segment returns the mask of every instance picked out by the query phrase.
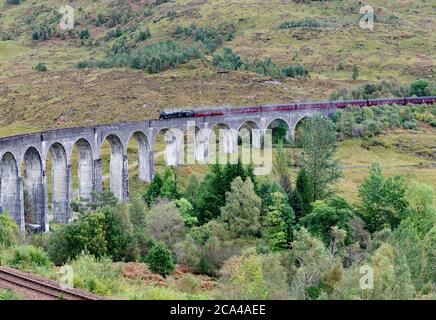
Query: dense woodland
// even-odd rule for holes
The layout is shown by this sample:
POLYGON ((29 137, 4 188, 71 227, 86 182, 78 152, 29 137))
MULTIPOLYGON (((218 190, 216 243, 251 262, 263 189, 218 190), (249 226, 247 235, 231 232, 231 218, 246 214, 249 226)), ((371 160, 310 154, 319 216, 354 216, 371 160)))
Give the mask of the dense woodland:
MULTIPOLYGON (((406 184, 401 175, 386 177, 378 164, 374 162, 359 189, 359 201, 351 204, 335 192, 335 185, 342 173, 336 153, 338 135, 347 135, 347 124, 352 117, 352 127, 374 118, 371 110, 342 111, 330 118, 319 115, 306 120, 300 129, 298 140, 302 150, 297 177, 294 182, 290 174, 291 159, 285 145, 280 140, 275 148, 274 173, 270 176, 254 177, 252 166, 232 165, 212 165, 203 180, 192 174, 184 190, 178 185, 178 169, 169 167, 162 173, 157 173, 144 194, 132 195, 128 204, 120 204, 109 190, 95 195, 93 201, 78 201, 72 206, 78 217, 70 225, 51 225, 51 232, 43 235, 33 235, 23 239, 14 222, 5 214, 0 215, 0 262, 17 268, 52 276, 54 266, 71 264, 75 270, 74 285, 104 295, 121 295, 126 298, 253 299, 415 299, 435 298, 436 272, 435 266, 436 220, 435 193, 432 187, 419 182, 406 184), (190 273, 177 288, 137 288, 134 294, 116 285, 119 274, 115 261, 144 263, 153 272, 165 277, 172 275, 176 264, 185 266, 190 273), (199 292, 197 275, 207 275, 217 283, 213 290, 199 292), (373 277, 372 288, 361 287, 361 280, 367 276, 373 277)), ((405 114, 401 107, 392 107, 393 113, 405 114)), ((425 106, 416 106, 417 110, 435 111, 425 106)))

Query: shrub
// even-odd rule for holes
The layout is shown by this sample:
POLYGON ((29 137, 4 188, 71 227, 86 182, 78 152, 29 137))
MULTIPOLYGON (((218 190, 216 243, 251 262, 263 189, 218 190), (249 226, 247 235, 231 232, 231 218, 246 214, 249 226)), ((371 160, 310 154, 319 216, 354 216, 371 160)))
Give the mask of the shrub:
POLYGON ((9 247, 13 245, 17 245, 20 241, 22 236, 18 227, 14 220, 11 218, 7 212, 2 212, 4 213, 0 213, 0 246, 2 246, 9 247))
POLYGON ((352 72, 352 79, 355 80, 359 77, 359 70, 357 66, 358 65, 353 65, 352 72))
POLYGON ((286 67, 282 70, 283 75, 289 77, 295 78, 296 77, 306 77, 309 75, 309 71, 303 66, 299 64, 294 64, 296 65, 290 65, 286 67))
POLYGON ((409 88, 409 95, 412 96, 427 96, 431 95, 429 84, 426 80, 420 79, 419 79, 411 83, 411 84, 409 88))
POLYGON ((150 44, 139 50, 131 51, 126 46, 125 40, 121 38, 119 42, 114 43, 112 47, 112 56, 105 60, 95 65, 98 67, 128 67, 147 70, 148 73, 153 74, 159 73, 168 69, 174 68, 191 60, 200 58, 201 54, 197 47, 190 47, 181 42, 170 40, 150 44))
POLYGON ((89 68, 93 66, 93 64, 88 60, 81 60, 83 61, 79 61, 78 65, 77 63, 77 68, 80 69, 89 68))
POLYGON ((36 271, 39 269, 45 269, 50 268, 52 264, 46 253, 41 249, 35 247, 31 245, 21 245, 12 249, 12 254, 10 259, 8 262, 9 265, 18 269, 31 272, 32 271, 36 271))
POLYGON ((224 265, 221 271, 224 275, 223 279, 226 285, 224 289, 226 298, 241 300, 262 300, 268 298, 268 288, 263 275, 262 268, 262 263, 259 257, 255 254, 254 250, 247 250, 240 256, 230 258, 224 265))
POLYGON ((311 18, 303 18, 305 19, 294 21, 288 21, 284 22, 279 25, 279 28, 284 29, 290 29, 300 27, 311 27, 318 28, 327 26, 328 25, 324 22, 317 19, 311 18))
POLYGON ((106 255, 108 253, 105 230, 105 218, 102 212, 88 212, 80 216, 79 221, 61 227, 53 233, 49 240, 49 254, 52 261, 56 264, 62 264, 78 256, 82 251, 86 251, 98 257, 106 255))
POLYGON ((174 33, 177 35, 183 35, 191 38, 195 41, 201 42, 205 50, 210 53, 216 51, 224 42, 229 41, 233 39, 233 34, 235 29, 233 25, 224 26, 221 31, 214 28, 209 27, 205 28, 201 28, 194 24, 189 27, 184 28, 180 26, 177 26, 174 33))
POLYGON ((41 72, 46 72, 48 70, 46 65, 44 64, 46 63, 39 62, 34 68, 36 71, 41 72))
POLYGON ((138 32, 136 37, 136 41, 138 42, 140 41, 144 41, 151 37, 151 33, 148 27, 146 29, 138 32))
POLYGON ((299 64, 291 65, 284 68, 281 68, 273 62, 271 58, 257 59, 251 62, 243 60, 240 56, 234 53, 231 48, 225 47, 222 54, 214 54, 212 64, 219 68, 229 70, 247 70, 272 77, 273 78, 280 78, 284 76, 291 77, 304 77, 308 76, 309 72, 305 67, 299 64))
POLYGON ((180 281, 179 285, 179 289, 183 292, 189 293, 192 294, 197 293, 200 289, 200 280, 192 275, 189 274, 185 274, 180 281))
POLYGON ((169 202, 165 200, 162 200, 153 206, 146 217, 146 232, 156 241, 162 241, 169 248, 173 249, 176 243, 184 239, 186 232, 186 228, 179 210, 174 202, 169 202))
POLYGON ((418 123, 415 121, 405 121, 403 124, 403 126, 405 129, 414 130, 418 129, 418 123))
POLYGON ((82 213, 77 221, 71 224, 62 226, 53 232, 49 240, 48 251, 52 261, 56 264, 62 264, 78 256, 81 252, 85 251, 97 257, 101 257, 107 255, 118 261, 123 260, 131 261, 136 260, 139 256, 139 249, 134 235, 134 231, 126 207, 116 205, 115 207, 105 206, 93 212, 88 212, 82 213))
POLYGON ((105 41, 108 41, 114 38, 117 38, 123 35, 123 30, 119 27, 115 27, 117 28, 108 31, 105 36, 105 41))
POLYGON ((256 60, 252 63, 249 65, 248 69, 254 72, 270 76, 273 78, 278 78, 282 77, 282 70, 273 62, 271 58, 265 58, 267 59, 262 59, 256 60))
POLYGON ((225 47, 223 51, 222 55, 218 54, 214 54, 212 64, 217 67, 222 69, 233 70, 237 70, 241 68, 244 63, 239 55, 235 54, 231 48, 225 47))
POLYGON ((3 300, 22 300, 25 298, 11 289, 0 289, 0 301, 3 300))
POLYGON ((129 292, 127 298, 131 300, 202 300, 209 299, 209 297, 204 295, 198 294, 191 294, 179 292, 174 290, 175 289, 160 287, 151 287, 144 290, 129 292))
POLYGON ((188 236, 185 240, 176 244, 175 251, 177 262, 184 265, 188 267, 191 272, 199 272, 199 266, 201 258, 201 249, 199 245, 192 238, 188 236))
POLYGON ((152 248, 146 258, 146 262, 147 262, 152 272, 158 273, 162 276, 165 277, 173 272, 175 268, 171 253, 167 248, 163 242, 159 242, 152 248))
POLYGON ((32 30, 32 39, 35 40, 40 40, 42 41, 51 39, 54 35, 55 33, 55 29, 52 23, 46 20, 44 20, 44 22, 39 25, 35 26, 32 30))
MULTIPOLYGON (((389 82, 384 80, 378 83, 369 83, 361 85, 354 89, 350 90, 343 88, 338 91, 332 92, 331 97, 333 100, 360 99, 368 99, 386 97, 404 97, 409 95, 409 89, 406 87, 398 84, 394 82, 389 82)), ((358 68, 357 71, 358 74, 358 68)))
POLYGON ((71 262, 71 266, 74 272, 73 281, 75 287, 79 287, 99 295, 108 296, 115 294, 120 289, 121 267, 113 263, 111 259, 107 258, 103 258, 97 259, 93 256, 88 254, 82 254, 75 259, 75 260, 71 262))
POLYGON ((362 122, 362 125, 364 129, 366 136, 372 137, 381 132, 380 131, 380 130, 378 122, 374 120, 364 120, 366 121, 362 122))
POLYGON ((79 38, 83 40, 85 39, 89 39, 90 37, 90 33, 88 29, 84 29, 80 30, 78 34, 79 38))

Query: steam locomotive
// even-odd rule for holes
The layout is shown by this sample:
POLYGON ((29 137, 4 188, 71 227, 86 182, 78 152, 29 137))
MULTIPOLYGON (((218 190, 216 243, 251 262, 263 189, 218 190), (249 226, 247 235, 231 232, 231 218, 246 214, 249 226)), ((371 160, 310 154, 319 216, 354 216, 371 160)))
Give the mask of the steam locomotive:
POLYGON ((219 107, 203 109, 175 110, 167 110, 160 113, 159 119, 192 118, 193 117, 204 117, 239 114, 263 112, 300 110, 309 109, 334 109, 338 108, 341 109, 350 106, 356 106, 360 107, 371 106, 376 106, 388 104, 404 105, 411 104, 432 104, 436 103, 436 96, 429 96, 425 97, 416 97, 396 98, 376 99, 354 100, 332 101, 306 102, 298 102, 280 105, 270 105, 248 106, 235 108, 227 107, 219 107))

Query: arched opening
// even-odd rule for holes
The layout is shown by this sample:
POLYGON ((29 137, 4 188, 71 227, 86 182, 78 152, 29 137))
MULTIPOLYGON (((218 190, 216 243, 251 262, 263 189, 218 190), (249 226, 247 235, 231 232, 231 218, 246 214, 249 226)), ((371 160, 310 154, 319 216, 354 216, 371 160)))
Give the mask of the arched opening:
POLYGON ((234 163, 238 161, 238 142, 237 131, 230 128, 227 124, 221 123, 213 125, 211 133, 208 139, 210 145, 209 147, 211 155, 213 147, 216 154, 216 158, 219 164, 234 163))
POLYGON ((267 127, 267 129, 270 129, 272 134, 272 142, 273 144, 277 144, 281 141, 284 143, 291 143, 289 135, 290 131, 289 126, 285 120, 281 119, 273 119, 275 120, 271 121, 267 127))
POLYGON ((301 140, 304 124, 307 120, 309 116, 305 116, 300 119, 299 119, 295 125, 294 129, 293 140, 293 146, 299 148, 301 148, 301 140))
POLYGON ((145 133, 138 131, 133 133, 129 140, 127 148, 128 161, 129 179, 129 187, 133 185, 135 190, 141 190, 140 185, 143 185, 143 182, 150 182, 152 178, 153 173, 152 154, 150 145, 149 140, 145 133))
POLYGON ((249 144, 256 148, 260 148, 261 143, 260 138, 260 128, 258 124, 256 122, 252 121, 247 121, 243 123, 242 123, 238 130, 238 144, 240 145, 244 143, 245 142, 249 142, 249 144))
POLYGON ((44 175, 42 162, 40 154, 34 147, 30 147, 24 154, 22 170, 23 182, 24 210, 25 227, 29 231, 44 231, 48 228, 46 226, 48 222, 46 212, 47 212, 46 191, 44 183, 44 175))
POLYGON ((238 142, 240 153, 241 160, 242 164, 252 164, 257 162, 261 154, 262 138, 261 130, 259 126, 256 122, 252 121, 247 121, 242 123, 238 130, 238 142))
POLYGON ((65 223, 69 222, 71 218, 70 213, 70 196, 69 192, 70 180, 70 173, 68 167, 66 151, 60 143, 54 143, 49 149, 46 161, 46 166, 47 178, 46 180, 48 188, 48 203, 53 215, 53 221, 60 223, 65 223))
POLYGON ((177 129, 173 129, 163 128, 156 135, 154 141, 153 149, 154 155, 154 161, 155 165, 160 166, 176 166, 183 162, 183 157, 183 132, 177 129))
POLYGON ((204 137, 202 131, 199 127, 194 125, 195 126, 189 126, 183 133, 183 146, 184 164, 193 165, 198 162, 202 163, 208 161, 208 154, 207 137, 204 137))
POLYGON ((10 216, 14 219, 19 226, 22 227, 23 220, 22 213, 22 206, 20 198, 20 183, 18 167, 15 157, 10 152, 3 154, 0 164, 0 212, 8 212, 10 216))
POLYGON ((72 184, 73 188, 73 198, 83 201, 90 200, 92 196, 93 186, 93 155, 91 146, 86 139, 80 138, 82 139, 77 140, 73 148, 71 158, 71 167, 73 182, 72 184))
POLYGON ((107 136, 101 147, 102 173, 103 188, 112 191, 116 198, 122 201, 126 198, 127 193, 126 182, 128 178, 127 175, 127 171, 124 175, 124 171, 125 161, 127 165, 127 159, 124 155, 122 142, 118 136, 112 134, 107 136))

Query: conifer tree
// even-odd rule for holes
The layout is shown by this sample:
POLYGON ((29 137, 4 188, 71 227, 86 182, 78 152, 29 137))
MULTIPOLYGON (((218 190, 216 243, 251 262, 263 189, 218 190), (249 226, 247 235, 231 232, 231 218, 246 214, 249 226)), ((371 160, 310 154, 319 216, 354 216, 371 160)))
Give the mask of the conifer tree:
POLYGON ((287 155, 283 146, 283 141, 280 141, 276 149, 275 160, 273 164, 274 171, 278 178, 280 184, 284 190, 289 199, 292 195, 292 185, 290 175, 290 167, 291 163, 290 160, 289 155, 287 155))
POLYGON ((177 180, 176 172, 169 168, 167 168, 164 173, 163 183, 162 185, 161 192, 160 192, 162 196, 172 200, 177 199, 180 197, 180 192, 178 191, 177 180))
POLYGON ((196 200, 199 185, 197 177, 195 174, 191 174, 188 180, 188 182, 185 189, 184 196, 186 199, 192 203, 196 200))
POLYGON ((292 230, 292 217, 290 217, 290 209, 285 197, 282 193, 278 192, 272 193, 272 204, 268 208, 265 214, 263 222, 263 235, 272 251, 278 251, 286 248, 289 238, 288 234, 291 234, 292 230))
POLYGON ((158 273, 162 276, 165 277, 173 272, 175 268, 171 253, 163 243, 160 242, 154 246, 150 251, 150 252, 146 258, 146 262, 147 262, 152 272, 158 273))
POLYGON ((156 172, 153 179, 144 195, 144 199, 147 204, 150 205, 161 195, 161 190, 163 183, 163 181, 161 175, 157 172, 156 172))
POLYGON ((226 193, 226 202, 225 206, 221 208, 221 219, 222 219, 233 238, 248 238, 258 235, 260 228, 260 215, 261 199, 255 194, 253 184, 249 178, 244 182, 239 176, 231 183, 231 190, 226 193))
POLYGON ((336 130, 333 122, 328 118, 321 114, 317 114, 304 121, 301 141, 303 150, 301 164, 309 178, 313 196, 313 200, 321 200, 332 194, 331 185, 341 177, 341 170, 339 166, 339 160, 334 158, 337 147, 336 134, 336 130))

